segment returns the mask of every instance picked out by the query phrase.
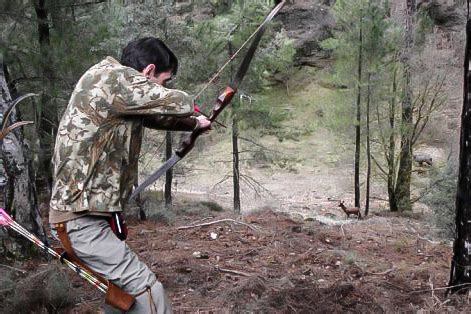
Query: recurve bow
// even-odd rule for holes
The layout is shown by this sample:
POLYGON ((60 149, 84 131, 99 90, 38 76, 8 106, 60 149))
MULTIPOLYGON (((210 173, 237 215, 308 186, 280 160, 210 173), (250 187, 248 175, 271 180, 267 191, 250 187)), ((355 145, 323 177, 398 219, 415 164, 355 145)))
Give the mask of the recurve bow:
MULTIPOLYGON (((235 57, 248 42, 253 40, 245 55, 232 82, 226 87, 223 93, 219 95, 213 108, 211 113, 208 118, 213 123, 218 116, 230 103, 245 75, 254 56, 255 52, 264 33, 267 25, 282 8, 287 1, 276 1, 276 5, 266 17, 261 25, 257 29, 231 57, 203 88, 195 97, 196 98, 217 78, 222 71, 235 57)), ((175 165, 191 151, 197 139, 206 130, 200 129, 196 129, 186 137, 170 158, 155 172, 151 175, 135 189, 130 198, 133 199, 148 186, 160 178, 165 173, 175 165)))

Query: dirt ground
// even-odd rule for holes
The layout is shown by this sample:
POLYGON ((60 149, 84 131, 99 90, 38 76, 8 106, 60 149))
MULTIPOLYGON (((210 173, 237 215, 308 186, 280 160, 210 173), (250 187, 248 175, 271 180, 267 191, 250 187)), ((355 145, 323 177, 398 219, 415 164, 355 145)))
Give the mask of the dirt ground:
MULTIPOLYGON (((444 312, 463 313, 471 311, 468 299, 462 296, 446 297, 444 288, 448 280, 452 250, 449 243, 430 240, 426 219, 420 215, 411 218, 374 215, 362 220, 348 219, 333 207, 323 213, 329 224, 323 223, 321 219, 301 219, 300 215, 294 215, 266 210, 259 211, 239 217, 231 212, 197 211, 178 212, 172 224, 155 221, 130 221, 129 244, 152 269, 167 289, 176 313, 235 313, 246 312, 269 313, 343 313, 444 312)), ((67 288, 74 299, 67 308, 53 308, 52 312, 71 313, 95 313, 101 309, 102 301, 100 293, 63 266, 59 266, 69 280, 67 288)), ((31 276, 38 277, 42 269, 49 267, 44 260, 39 259, 27 263, 11 265, 27 272, 17 275, 17 281, 33 286, 31 276)), ((38 292, 26 289, 20 297, 26 302, 38 292)))

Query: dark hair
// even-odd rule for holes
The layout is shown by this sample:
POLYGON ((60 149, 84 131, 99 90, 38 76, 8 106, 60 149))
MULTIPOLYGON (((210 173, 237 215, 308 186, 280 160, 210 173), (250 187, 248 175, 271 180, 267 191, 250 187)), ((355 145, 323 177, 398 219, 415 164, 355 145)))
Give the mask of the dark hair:
POLYGON ((153 63, 156 67, 155 74, 171 70, 174 75, 177 73, 178 67, 178 59, 170 49, 159 39, 152 37, 146 37, 132 41, 123 49, 121 59, 121 64, 132 68, 140 72, 147 66, 153 63))

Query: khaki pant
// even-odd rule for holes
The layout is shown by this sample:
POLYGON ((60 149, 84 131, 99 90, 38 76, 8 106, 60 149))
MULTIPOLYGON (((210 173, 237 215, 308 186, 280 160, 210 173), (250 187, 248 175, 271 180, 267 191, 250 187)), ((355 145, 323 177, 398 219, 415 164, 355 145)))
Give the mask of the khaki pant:
MULTIPOLYGON (((125 242, 118 239, 111 230, 107 218, 91 216, 85 216, 71 221, 67 222, 67 231, 74 251, 78 258, 80 259, 92 269, 121 288, 126 292, 132 295, 140 295, 136 298, 136 302, 128 313, 172 313, 171 305, 166 296, 162 284, 157 279, 155 275, 145 264, 140 261, 135 253, 131 251, 125 242)), ((105 313, 119 313, 119 311, 107 305, 105 307, 105 313)))

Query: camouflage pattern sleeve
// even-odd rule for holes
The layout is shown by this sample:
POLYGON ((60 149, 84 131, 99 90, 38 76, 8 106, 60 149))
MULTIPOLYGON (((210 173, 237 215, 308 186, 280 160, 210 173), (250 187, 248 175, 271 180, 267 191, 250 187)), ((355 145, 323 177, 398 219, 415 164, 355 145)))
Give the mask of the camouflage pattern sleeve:
POLYGON ((118 86, 112 104, 112 108, 118 115, 156 115, 183 116, 183 117, 192 115, 194 112, 194 106, 191 97, 186 93, 182 91, 174 89, 168 89, 147 79, 144 75, 130 68, 122 67, 117 74, 118 86))
POLYGON ((181 118, 181 117, 164 116, 158 115, 154 115, 152 116, 148 116, 143 119, 143 127, 159 130, 178 131, 183 131, 190 132, 196 129, 199 125, 197 118, 194 116, 181 118))

